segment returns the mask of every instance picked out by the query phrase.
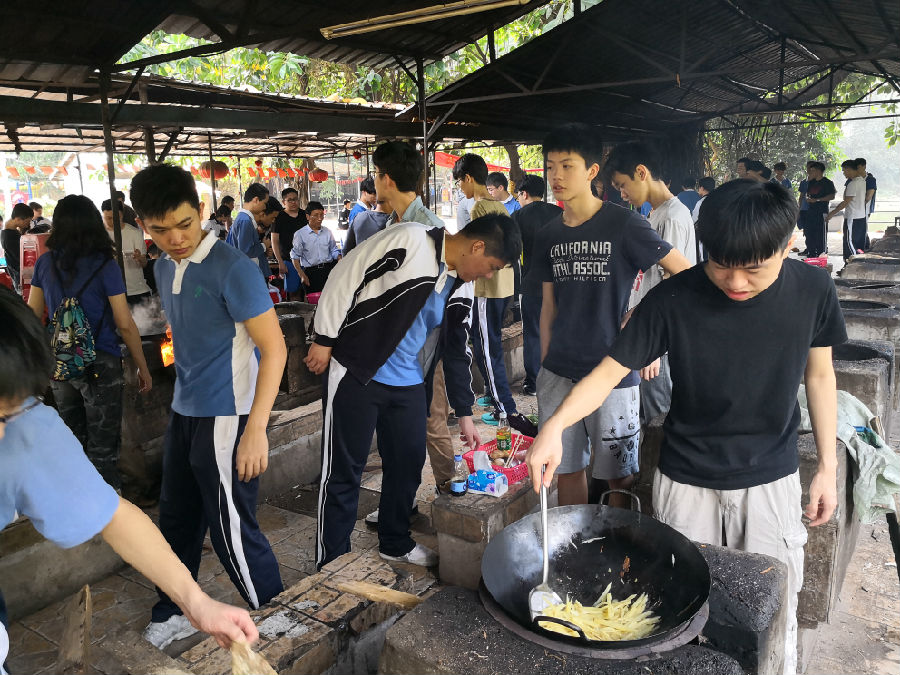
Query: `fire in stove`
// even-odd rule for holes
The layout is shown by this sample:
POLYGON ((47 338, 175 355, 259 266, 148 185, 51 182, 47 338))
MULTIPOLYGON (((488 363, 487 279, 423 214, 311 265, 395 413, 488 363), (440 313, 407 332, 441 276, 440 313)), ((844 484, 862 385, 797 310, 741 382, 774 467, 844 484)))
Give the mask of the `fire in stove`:
POLYGON ((174 364, 174 351, 171 328, 167 325, 166 330, 166 338, 160 343, 160 353, 164 368, 174 364))

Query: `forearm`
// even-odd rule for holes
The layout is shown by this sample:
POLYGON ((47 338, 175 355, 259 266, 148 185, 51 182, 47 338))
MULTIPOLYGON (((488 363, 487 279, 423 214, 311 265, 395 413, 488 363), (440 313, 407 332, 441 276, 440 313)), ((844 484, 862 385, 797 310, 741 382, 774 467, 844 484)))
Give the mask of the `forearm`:
POLYGON ((830 211, 830 215, 835 215, 840 212, 850 203, 851 199, 844 199, 830 211))
POLYGON ((123 559, 160 588, 181 608, 189 612, 193 603, 204 594, 187 569, 174 553, 160 532, 142 511, 126 500, 120 499, 118 507, 111 521, 102 531, 103 538, 123 559))
POLYGON ((121 326, 117 325, 118 330, 124 342, 127 347, 132 359, 139 369, 147 370, 148 368, 145 358, 140 334, 133 320, 121 326))
POLYGON ((303 277, 304 273, 304 272, 300 263, 299 260, 295 259, 292 258, 291 261, 293 265, 299 276, 303 277))
POLYGON ((805 379, 808 409, 817 450, 819 470, 834 473, 836 469, 836 446, 837 416, 836 381, 833 371, 829 374, 807 375, 805 379))
POLYGON ((273 404, 277 395, 284 371, 287 353, 283 340, 282 340, 264 348, 260 347, 261 353, 254 397, 247 423, 248 427, 264 431, 267 425, 273 404))
POLYGON ((546 423, 544 427, 560 433, 565 429, 592 413, 601 406, 615 386, 629 373, 629 370, 607 355, 592 372, 578 383, 570 392, 556 411, 546 423))
POLYGON ((272 246, 274 255, 279 265, 285 264, 282 257, 280 243, 280 235, 276 233, 272 233, 271 238, 272 246))
POLYGON ((551 293, 544 292, 539 323, 541 354, 541 361, 542 363, 548 354, 552 336, 552 326, 556 316, 556 308, 554 299, 551 293))

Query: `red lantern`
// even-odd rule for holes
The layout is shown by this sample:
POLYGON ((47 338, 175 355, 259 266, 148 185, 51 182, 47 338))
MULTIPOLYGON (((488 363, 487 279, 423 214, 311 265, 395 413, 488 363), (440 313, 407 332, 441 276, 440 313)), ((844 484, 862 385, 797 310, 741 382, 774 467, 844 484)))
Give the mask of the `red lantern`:
POLYGON ((255 161, 255 165, 258 167, 262 167, 263 161, 260 159, 256 160, 255 161))
POLYGON ((12 178, 16 179, 20 178, 19 170, 14 167, 6 167, 6 170, 12 178))
POLYGON ((272 168, 267 169, 268 174, 268 178, 275 178, 277 174, 276 169, 272 168))
POLYGON ((27 166, 26 165, 25 170, 28 174, 33 175, 37 172, 34 166, 27 166))
POLYGON ((320 168, 318 168, 308 172, 309 180, 313 182, 323 182, 328 179, 328 172, 320 168))
POLYGON ((278 174, 279 178, 284 178, 288 177, 288 172, 284 169, 279 168, 278 170, 278 174))
POLYGON ((352 153, 353 158, 357 160, 361 159, 361 152, 357 150, 352 153))
MULTIPOLYGON (((214 161, 212 164, 215 179, 220 180, 228 176, 229 170, 226 164, 221 161, 214 161)), ((210 162, 206 161, 201 165, 200 172, 201 176, 207 180, 210 176, 210 162)))

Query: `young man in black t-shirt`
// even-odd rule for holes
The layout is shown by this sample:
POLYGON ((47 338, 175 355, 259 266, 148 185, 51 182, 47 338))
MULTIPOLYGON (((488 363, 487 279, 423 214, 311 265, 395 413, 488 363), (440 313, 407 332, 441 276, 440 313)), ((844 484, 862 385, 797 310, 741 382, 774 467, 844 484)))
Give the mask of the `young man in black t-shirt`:
POLYGON ((292 187, 288 187, 282 190, 282 200, 284 209, 277 216, 271 230, 272 248, 278 264, 280 273, 284 275, 285 285, 285 291, 291 294, 299 292, 300 278, 290 261, 290 253, 295 233, 308 223, 306 215, 300 207, 298 191, 292 187))
MULTIPOLYGON (((689 268, 690 263, 635 212, 603 202, 592 194, 591 185, 597 175, 603 147, 589 128, 574 124, 551 133, 544 141, 543 150, 554 197, 564 203, 564 213, 537 233, 532 273, 542 284, 542 304, 540 322, 542 365, 536 381, 540 423, 550 418, 571 389, 605 357, 618 334, 628 306, 629 297, 637 274, 658 263, 670 275, 689 268)), ((587 468, 593 478, 606 480, 612 489, 628 489, 637 470, 640 435, 638 374, 630 371, 620 375, 615 391, 600 409, 565 431, 558 484, 559 505, 588 503, 587 468)), ((615 493, 609 503, 624 506, 628 501, 615 493)))
POLYGON ((710 260, 661 283, 644 298, 603 362, 574 388, 553 417, 545 422, 527 460, 536 489, 540 486, 541 466, 547 465, 544 482, 549 485, 563 454, 562 432, 601 405, 622 377, 668 351, 673 385, 671 408, 664 424, 664 439, 652 487, 655 516, 693 540, 771 555, 788 564, 787 634, 784 672, 793 673, 796 666, 796 607, 803 576, 803 546, 806 542, 798 468, 797 432, 800 419, 797 391, 803 379, 819 460, 805 513, 813 527, 829 521, 836 505, 836 388, 831 346, 845 342, 846 333, 833 282, 827 272, 787 258, 798 208, 786 191, 776 184, 740 180, 727 183, 708 196, 698 222, 699 234, 710 260))
POLYGON ((819 161, 809 162, 807 168, 808 178, 806 196, 808 207, 803 213, 805 217, 805 224, 803 228, 806 238, 808 257, 818 257, 826 252, 827 224, 826 219, 829 209, 829 202, 836 197, 836 189, 832 181, 824 175, 825 165, 819 161))

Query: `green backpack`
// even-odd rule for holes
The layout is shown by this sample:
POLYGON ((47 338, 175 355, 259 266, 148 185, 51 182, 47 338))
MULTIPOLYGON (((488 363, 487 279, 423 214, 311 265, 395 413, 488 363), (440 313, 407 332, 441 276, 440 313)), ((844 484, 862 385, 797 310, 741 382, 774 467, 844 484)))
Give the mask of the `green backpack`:
MULTIPOLYGON (((83 376, 96 359, 95 339, 87 317, 79 301, 79 297, 104 266, 105 261, 94 272, 74 295, 66 294, 57 307, 48 325, 50 344, 55 360, 53 380, 64 381, 83 376)), ((61 283, 62 278, 54 263, 54 268, 61 283)), ((66 293, 64 285, 62 292, 66 293)))

